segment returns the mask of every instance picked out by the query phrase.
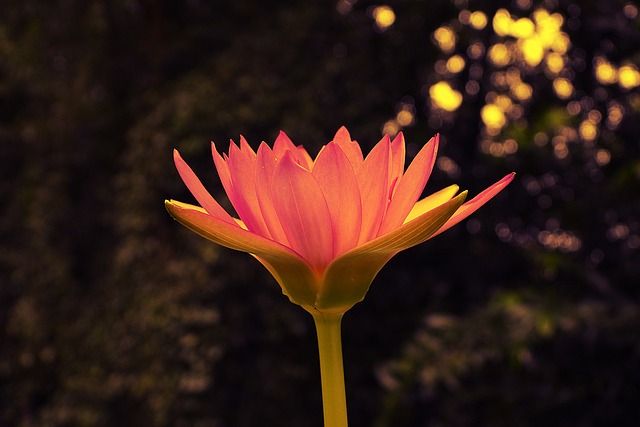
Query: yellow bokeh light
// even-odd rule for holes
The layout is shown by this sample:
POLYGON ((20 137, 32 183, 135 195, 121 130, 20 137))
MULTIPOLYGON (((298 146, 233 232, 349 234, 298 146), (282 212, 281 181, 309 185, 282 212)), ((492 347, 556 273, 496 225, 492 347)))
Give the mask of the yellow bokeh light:
POLYGON ((525 61, 527 64, 533 67, 537 66, 541 62, 544 57, 545 50, 543 45, 538 37, 532 37, 523 40, 519 45, 525 61))
POLYGON ((494 16, 492 24, 494 29, 495 33, 500 36, 505 36, 510 34, 510 29, 513 22, 509 13, 506 9, 499 9, 494 16))
POLYGON ((398 112, 396 116, 396 120, 399 125, 404 127, 408 126, 412 124, 414 120, 414 115, 410 110, 406 109, 402 109, 402 110, 398 112))
POLYGON ((618 73, 616 69, 613 65, 603 58, 598 58, 595 62, 595 76, 598 81, 603 84, 610 84, 615 83, 618 79, 618 73))
POLYGON ((502 109, 498 106, 494 104, 486 104, 481 110, 481 118, 485 125, 489 128, 494 130, 498 130, 502 128, 506 123, 506 118, 504 113, 502 109))
POLYGON ((447 71, 454 74, 458 73, 464 69, 465 64, 465 60, 459 55, 455 55, 453 56, 447 60, 446 65, 447 71))
POLYGON ((497 106, 504 112, 508 111, 511 107, 512 107, 513 103, 510 97, 506 95, 496 95, 493 100, 493 104, 497 106))
POLYGON ((574 88, 572 84, 568 79, 564 78, 558 78, 553 80, 553 87, 554 91, 559 98, 563 99, 567 99, 572 96, 573 92, 574 92, 574 88))
POLYGON ((454 89, 445 81, 440 81, 429 88, 429 95, 432 101, 435 105, 437 107, 450 112, 457 110, 462 102, 462 94, 454 89))
POLYGON ((565 61, 563 57, 559 54, 554 52, 550 52, 545 58, 547 68, 551 73, 556 74, 560 73, 563 69, 565 65, 565 61))
POLYGON ((596 125, 588 120, 584 120, 580 125, 578 131, 582 139, 586 141, 594 141, 597 136, 598 131, 596 125))
POLYGON ((489 48, 487 54, 490 61, 497 67, 501 67, 506 65, 510 63, 512 59, 510 51, 506 45, 502 43, 497 43, 489 48))
POLYGON ((447 26, 442 26, 435 30, 434 34, 434 38, 441 50, 446 53, 450 53, 454 50, 457 39, 455 32, 451 28, 447 26))
MULTIPOLYGON (((509 36, 516 39, 514 49, 510 49, 511 62, 515 56, 519 63, 534 67, 538 66, 543 60, 549 51, 554 54, 548 57, 546 65, 550 72, 557 74, 564 69, 565 61, 564 55, 569 50, 571 43, 568 35, 561 31, 564 20, 563 16, 558 13, 551 14, 541 7, 532 13, 531 18, 523 17, 514 19, 506 9, 498 9, 493 18, 493 28, 496 35, 503 37, 509 36)), ((489 57, 495 65, 500 66, 507 64, 503 51, 495 50, 493 58, 489 57)))
POLYGON ((537 27, 542 31, 557 32, 559 31, 565 19, 558 13, 549 14, 548 10, 541 8, 536 10, 533 14, 533 18, 535 22, 537 27))
POLYGON ((400 130, 400 127, 398 123, 394 120, 388 120, 383 126, 382 130, 382 134, 391 136, 392 137, 396 135, 400 130))
POLYGON ((526 38, 530 37, 534 34, 536 29, 534 23, 530 19, 526 18, 521 18, 511 24, 510 29, 510 33, 513 37, 520 38, 526 38))
POLYGON ((395 14, 392 8, 388 6, 384 5, 382 6, 378 6, 373 9, 373 17, 375 20, 376 24, 380 29, 384 30, 391 26, 395 22, 396 18, 395 14))
POLYGON ((625 89, 630 89, 636 87, 640 85, 640 73, 634 65, 623 65, 618 71, 618 80, 621 87, 625 89))
POLYGON ((529 100, 532 96, 533 92, 533 87, 528 84, 521 82, 516 84, 511 87, 511 92, 515 98, 521 101, 525 101, 529 100))
POLYGON ((571 45, 570 38, 566 33, 562 32, 554 33, 551 39, 550 47, 553 51, 558 53, 563 54, 567 53, 571 45))
POLYGON ((485 28, 488 22, 486 14, 480 11, 472 12, 469 18, 469 24, 475 29, 480 30, 485 28))

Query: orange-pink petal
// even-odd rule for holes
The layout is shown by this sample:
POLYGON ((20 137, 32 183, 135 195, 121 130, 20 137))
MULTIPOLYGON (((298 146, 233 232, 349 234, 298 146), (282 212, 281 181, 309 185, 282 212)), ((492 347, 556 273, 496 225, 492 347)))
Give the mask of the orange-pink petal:
MULTIPOLYGON (((230 173, 229 168, 226 161, 218 152, 215 144, 212 140, 211 145, 212 154, 215 166, 224 189, 228 198, 233 192, 233 186, 230 173)), ((234 145, 233 141, 230 141, 230 145, 234 145)))
POLYGON ((399 182, 393 198, 390 203, 378 234, 381 235, 386 233, 402 224, 421 194, 429 178, 434 166, 439 142, 439 137, 437 134, 436 137, 431 139, 418 153, 399 182))
POLYGON ((275 277, 281 286, 283 291, 294 303, 307 307, 312 307, 319 287, 319 279, 310 265, 299 255, 285 246, 271 240, 261 237, 234 224, 231 224, 209 215, 199 207, 172 200, 166 200, 165 205, 171 216, 186 227, 209 240, 231 249, 247 252, 253 255, 263 263, 275 277))
POLYGON ((362 224, 360 236, 358 242, 360 244, 373 239, 377 234, 388 203, 388 184, 390 156, 390 141, 388 135, 375 146, 367 156, 359 170, 356 173, 360 189, 362 202, 362 224))
POLYGON ((332 142, 326 145, 318 155, 313 168, 312 174, 322 191, 326 200, 331 218, 334 247, 333 256, 338 255, 356 246, 359 238, 362 219, 361 197, 357 179, 350 162, 340 147, 336 143, 332 142))
POLYGON ((398 133, 391 143, 391 159, 389 180, 390 186, 393 185, 393 190, 389 195, 389 199, 393 199, 393 194, 394 194, 401 176, 403 175, 404 171, 405 158, 406 156, 405 140, 402 132, 398 133))
POLYGON ((273 176, 276 166, 276 159, 274 154, 267 144, 263 142, 258 148, 257 157, 256 180, 255 184, 258 201, 264 222, 273 240, 277 241, 285 245, 289 244, 288 240, 275 210, 271 188, 272 184, 273 176))
POLYGON ((283 158, 278 161, 273 176, 271 189, 275 210, 292 249, 301 255, 319 272, 323 270, 333 257, 333 231, 328 206, 320 187, 310 172, 296 162, 291 152, 286 152, 283 158))
POLYGON ((232 193, 227 193, 238 215, 246 225, 248 229, 264 237, 271 238, 270 234, 263 219, 257 197, 255 184, 256 180, 255 173, 257 165, 256 155, 243 137, 240 138, 240 149, 235 144, 231 144, 227 164, 231 178, 232 186, 232 193))
POLYGON ((233 223, 234 221, 232 217, 220 206, 205 188, 193 171, 182 158, 177 150, 174 150, 174 161, 179 174, 184 183, 198 202, 209 214, 229 223, 233 223))
POLYGON ((515 177, 515 173, 510 173, 483 191, 475 197, 461 206, 449 220, 439 229, 435 235, 442 233, 466 218, 473 213, 490 200, 507 186, 515 177))
POLYGON ((360 146, 356 141, 352 141, 349 132, 343 125, 336 133, 333 140, 343 151, 349 160, 355 172, 358 171, 362 164, 364 159, 360 146))
POLYGON ((284 156, 286 152, 290 152, 293 156, 297 163, 306 169, 311 170, 313 161, 312 159, 303 147, 294 145, 293 143, 283 130, 280 132, 274 143, 273 150, 275 156, 277 160, 281 160, 284 156))

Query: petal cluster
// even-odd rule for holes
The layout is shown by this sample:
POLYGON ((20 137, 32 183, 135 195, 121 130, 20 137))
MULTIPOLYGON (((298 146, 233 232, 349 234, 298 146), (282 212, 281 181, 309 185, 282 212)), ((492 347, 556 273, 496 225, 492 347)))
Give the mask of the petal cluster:
POLYGON ((377 272, 397 252, 420 243, 460 222, 502 190, 513 178, 513 174, 508 175, 465 204, 466 191, 456 195, 458 187, 454 185, 419 200, 435 164, 439 140, 438 135, 425 144, 405 170, 405 142, 402 133, 393 139, 386 135, 365 157, 356 141, 352 140, 346 128, 342 127, 335 136, 313 159, 303 147, 294 145, 283 131, 270 148, 264 141, 255 152, 242 136, 238 145, 231 141, 228 154, 220 154, 212 142, 213 159, 222 184, 238 216, 233 217, 213 198, 178 152, 174 150, 174 159, 179 174, 200 206, 169 200, 164 203, 174 218, 197 233, 221 245, 252 254, 271 272, 289 298, 309 311, 344 312, 363 298, 377 272))

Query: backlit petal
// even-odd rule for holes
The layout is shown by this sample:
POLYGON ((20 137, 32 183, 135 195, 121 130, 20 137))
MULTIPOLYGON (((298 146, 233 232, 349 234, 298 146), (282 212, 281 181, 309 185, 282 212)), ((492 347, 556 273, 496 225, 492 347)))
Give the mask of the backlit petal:
POLYGON ((291 153, 298 164, 308 170, 311 170, 313 161, 312 159, 303 147, 299 146, 295 146, 285 132, 281 131, 280 132, 274 143, 273 151, 277 160, 281 160, 287 151, 291 153))
POLYGON ((380 228, 379 235, 386 233, 402 224, 421 194, 429 178, 434 166, 439 142, 439 137, 437 134, 436 137, 431 139, 418 153, 397 185, 394 196, 388 208, 387 212, 380 228))
POLYGON ((515 177, 515 173, 510 173, 500 180, 480 193, 475 197, 461 206, 455 213, 442 227, 435 235, 439 234, 455 225, 466 218, 473 213, 506 187, 515 177))
POLYGON ((342 150, 345 154, 349 160, 354 170, 354 171, 358 171, 362 164, 364 160, 363 155, 361 149, 359 145, 356 141, 352 141, 349 133, 346 127, 342 126, 336 133, 333 140, 342 150))
POLYGON ((361 198, 357 180, 350 162, 345 154, 336 143, 330 142, 318 155, 313 168, 312 174, 325 196, 331 218, 333 232, 334 248, 333 256, 338 255, 356 246, 359 237, 362 218, 361 198))
POLYGON ((232 194, 228 194, 231 201, 239 216, 250 230, 264 237, 271 238, 262 216, 256 192, 256 180, 255 173, 257 166, 256 155, 243 137, 240 138, 240 149, 235 144, 231 144, 227 163, 232 183, 232 194))
POLYGON ((398 252, 423 242, 432 236, 462 204, 466 195, 465 191, 458 196, 415 219, 386 234, 347 252, 333 261, 326 270, 321 288, 315 303, 315 307, 321 310, 342 312, 347 310, 356 303, 363 299, 373 279, 380 269, 398 252))
POLYGON ((289 245, 288 240, 276 212, 274 205, 271 188, 274 173, 276 166, 276 159, 274 154, 264 141, 258 149, 257 156, 256 183, 255 182, 258 201, 265 224, 273 240, 283 243, 285 245, 289 245))
MULTIPOLYGON (((405 141, 402 131, 398 133, 398 134, 391 143, 391 164, 389 180, 390 184, 394 181, 398 181, 403 174, 406 154, 405 141)), ((391 200, 395 191, 388 195, 391 200)), ((397 185, 395 185, 393 190, 397 189, 397 185)))
POLYGON ((226 222, 232 223, 234 220, 215 200, 205 188, 192 170, 182 158, 177 150, 174 150, 174 161, 180 176, 190 191, 201 206, 210 214, 226 222))
POLYGON ((291 248, 303 256, 318 272, 323 270, 333 257, 333 233, 329 210, 321 189, 311 173, 297 163, 291 152, 286 152, 283 158, 278 161, 274 172, 271 190, 275 209, 291 248))
POLYGON ((198 207, 172 200, 166 200, 165 205, 172 217, 185 226, 200 235, 216 243, 229 248, 250 253, 260 260, 274 275, 282 287, 284 293, 295 303, 305 306, 312 306, 315 301, 315 296, 319 285, 318 279, 310 265, 301 257, 290 249, 278 243, 262 237, 241 228, 208 215, 198 207))
POLYGON ((388 135, 375 146, 367 156, 359 170, 356 172, 361 194, 362 204, 362 224, 359 242, 360 244, 370 240, 377 235, 382 219, 386 209, 388 198, 388 180, 390 156, 390 141, 388 135))
MULTIPOLYGON (((212 140, 211 144, 212 154, 214 161, 220 180, 227 195, 229 198, 233 193, 233 186, 228 166, 226 161, 218 152, 215 144, 212 140)), ((233 145, 233 142, 229 143, 233 145)))
POLYGON ((404 222, 406 223, 428 211, 450 200, 459 190, 459 186, 454 184, 428 196, 418 201, 413 207, 404 222))

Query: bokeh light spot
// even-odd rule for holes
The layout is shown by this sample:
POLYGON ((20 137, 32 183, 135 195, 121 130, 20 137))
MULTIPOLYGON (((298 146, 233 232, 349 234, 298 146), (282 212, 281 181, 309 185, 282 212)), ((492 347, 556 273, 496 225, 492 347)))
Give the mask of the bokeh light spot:
POLYGON ((501 43, 497 43, 489 48, 488 53, 488 57, 491 62, 497 67, 501 67, 506 65, 510 63, 512 59, 511 54, 509 50, 505 44, 501 43))
POLYGON ((445 81, 441 81, 430 87, 429 92, 429 96, 436 107, 450 112, 458 109, 462 102, 462 94, 454 89, 445 81))
POLYGON ((598 81, 602 84, 611 84, 615 83, 618 79, 618 73, 615 67, 604 58, 600 57, 594 60, 595 64, 595 76, 598 81))
POLYGON ((527 64, 533 67, 537 66, 543 60, 545 51, 541 39, 537 37, 532 37, 521 40, 521 42, 519 45, 525 61, 527 64))
POLYGON ((580 125, 578 131, 581 138, 585 141, 594 141, 597 136, 598 131, 596 125, 588 120, 584 120, 580 125))
POLYGON ((433 35, 436 42, 441 50, 446 53, 450 53, 454 50, 457 39, 455 32, 448 26, 442 26, 435 30, 433 35))
POLYGON ((564 78, 556 78, 553 82, 553 89, 557 96, 562 99, 567 99, 573 95, 574 89, 573 85, 568 79, 564 78))
POLYGON ((463 57, 459 55, 455 55, 453 56, 447 60, 446 65, 446 69, 451 73, 456 74, 460 72, 464 69, 466 63, 465 62, 464 58, 461 58, 463 57))
POLYGON ((372 14, 376 24, 379 29, 385 30, 391 26, 396 21, 396 16, 392 8, 385 5, 374 7, 372 14))
POLYGON ((620 67, 618 71, 618 80, 621 87, 625 89, 629 89, 634 88, 640 85, 640 73, 634 65, 625 65, 620 67))
POLYGON ((481 108, 481 116, 482 120, 487 128, 495 130, 500 130, 506 123, 506 119, 505 115, 503 111, 498 105, 494 104, 488 104, 481 108))
POLYGON ((560 73, 563 69, 565 65, 565 61, 563 57, 559 54, 555 52, 550 52, 545 58, 546 67, 551 73, 556 74, 560 73))
POLYGON ((488 22, 488 20, 486 14, 480 11, 476 11, 472 13, 471 14, 469 18, 469 24, 475 29, 480 30, 485 28, 488 22))

